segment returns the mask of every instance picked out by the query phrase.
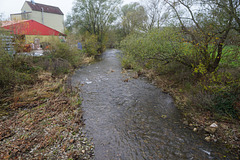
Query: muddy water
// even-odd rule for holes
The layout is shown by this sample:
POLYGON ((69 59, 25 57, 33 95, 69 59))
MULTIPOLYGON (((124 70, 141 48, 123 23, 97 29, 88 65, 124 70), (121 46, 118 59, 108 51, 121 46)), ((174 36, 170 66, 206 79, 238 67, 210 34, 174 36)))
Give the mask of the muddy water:
POLYGON ((156 87, 143 78, 135 79, 131 78, 127 73, 122 73, 121 65, 117 55, 118 50, 109 50, 104 53, 101 61, 79 69, 72 77, 72 83, 76 86, 80 88, 81 92, 80 94, 83 99, 83 105, 85 124, 85 129, 88 136, 93 138, 93 142, 95 145, 95 159, 100 160, 108 160, 121 159, 125 160, 132 159, 142 160, 159 159, 169 159, 173 160, 184 159, 226 159, 223 148, 206 142, 195 133, 185 128, 179 121, 180 115, 173 103, 172 98, 168 95, 163 93, 156 87))

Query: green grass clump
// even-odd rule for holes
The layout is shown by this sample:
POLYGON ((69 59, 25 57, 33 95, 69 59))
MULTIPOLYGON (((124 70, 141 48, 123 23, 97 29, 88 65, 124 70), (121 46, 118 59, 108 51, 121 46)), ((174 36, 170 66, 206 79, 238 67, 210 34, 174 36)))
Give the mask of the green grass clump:
POLYGON ((223 65, 236 68, 236 67, 240 67, 240 48, 239 46, 235 46, 231 45, 232 46, 227 46, 225 47, 223 52, 224 52, 221 62, 221 65, 223 65))

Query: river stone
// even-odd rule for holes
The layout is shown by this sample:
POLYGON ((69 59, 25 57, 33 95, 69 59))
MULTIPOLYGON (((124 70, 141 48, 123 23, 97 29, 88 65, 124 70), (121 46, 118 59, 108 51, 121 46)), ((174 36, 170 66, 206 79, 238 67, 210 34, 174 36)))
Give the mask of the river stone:
POLYGON ((204 130, 209 133, 214 134, 216 132, 217 128, 214 128, 209 126, 204 129, 204 130))
POLYGON ((215 123, 213 123, 209 126, 212 128, 218 128, 218 125, 215 123))
POLYGON ((205 136, 205 140, 208 142, 210 142, 211 138, 210 136, 206 137, 205 136))
POLYGON ((211 125, 205 128, 205 131, 209 133, 214 134, 216 131, 218 127, 219 126, 215 123, 212 123, 211 125))
POLYGON ((132 77, 135 79, 139 78, 139 76, 137 72, 136 71, 132 77))

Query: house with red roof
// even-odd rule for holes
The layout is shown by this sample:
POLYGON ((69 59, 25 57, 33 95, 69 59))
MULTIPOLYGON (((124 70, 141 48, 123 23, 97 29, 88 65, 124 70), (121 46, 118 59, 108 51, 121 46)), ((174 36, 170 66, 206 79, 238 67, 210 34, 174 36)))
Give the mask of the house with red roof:
POLYGON ((8 31, 13 35, 15 35, 15 42, 17 38, 23 45, 29 44, 33 44, 34 46, 33 50, 34 49, 39 49, 40 47, 40 45, 43 41, 43 43, 53 41, 65 41, 65 37, 66 35, 54 29, 40 23, 34 20, 20 20, 16 21, 8 21, 2 22, 2 26, 1 27, 8 31))
POLYGON ((11 32, 14 37, 15 37, 13 41, 19 42, 23 45, 28 45, 32 44, 35 46, 34 49, 39 49, 41 43, 45 43, 53 40, 60 41, 65 41, 65 36, 67 36, 63 34, 64 28, 64 15, 62 11, 57 7, 38 3, 35 3, 34 0, 30 0, 32 1, 25 1, 21 10, 21 13, 13 14, 11 14, 11 21, 2 22, 0 27, 1 27, 11 32))

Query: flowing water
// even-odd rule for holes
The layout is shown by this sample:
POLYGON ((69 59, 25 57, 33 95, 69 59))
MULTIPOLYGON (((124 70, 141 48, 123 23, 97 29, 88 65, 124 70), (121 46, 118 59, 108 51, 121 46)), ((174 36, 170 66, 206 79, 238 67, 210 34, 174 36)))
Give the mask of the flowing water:
POLYGON ((231 159, 231 157, 225 156, 223 147, 213 144, 205 142, 200 136, 190 130, 185 128, 180 121, 180 114, 174 105, 172 98, 153 85, 144 78, 133 79, 126 73, 122 73, 121 65, 118 56, 118 50, 108 50, 102 55, 102 60, 93 64, 83 67, 74 73, 72 80, 72 84, 80 88, 80 95, 83 99, 83 107, 85 123, 85 129, 88 136, 93 138, 93 142, 95 146, 95 159, 100 160, 115 160, 119 159, 126 160, 130 159, 143 160, 157 160, 199 159, 231 159))

